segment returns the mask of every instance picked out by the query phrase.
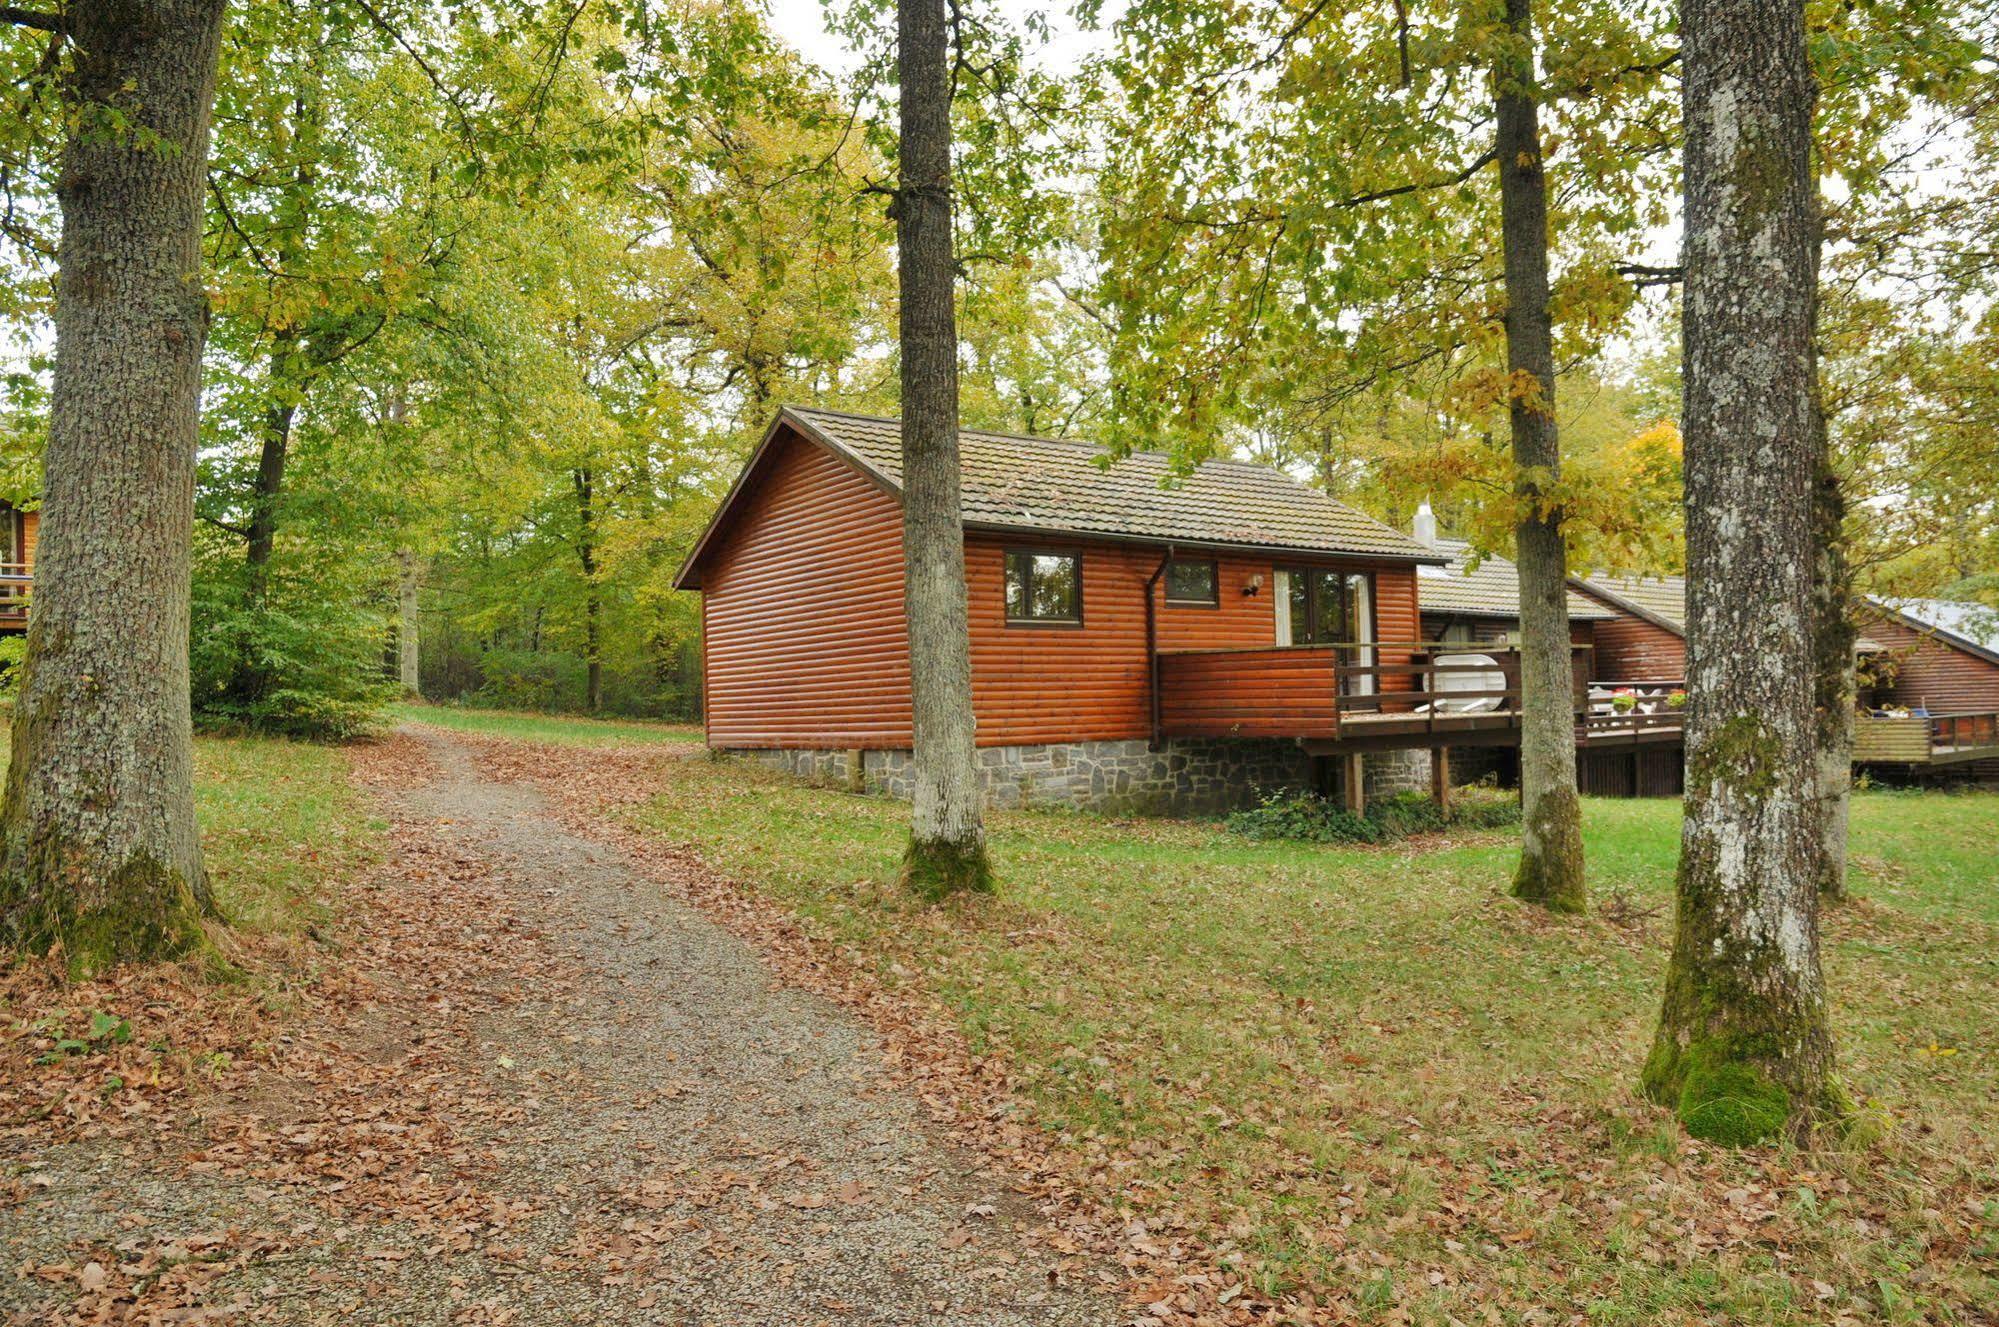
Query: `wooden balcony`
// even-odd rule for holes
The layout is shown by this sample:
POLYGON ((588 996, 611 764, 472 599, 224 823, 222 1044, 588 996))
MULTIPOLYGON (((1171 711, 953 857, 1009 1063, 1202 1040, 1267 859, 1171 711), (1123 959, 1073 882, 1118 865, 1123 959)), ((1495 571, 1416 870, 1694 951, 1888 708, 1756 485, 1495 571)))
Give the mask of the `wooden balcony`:
POLYGON ((0 630, 17 630, 25 626, 33 582, 32 568, 30 564, 17 562, 0 562, 0 630))
MULTIPOLYGON (((1520 651, 1481 644, 1375 641, 1287 647, 1163 653, 1155 658, 1159 737, 1264 737, 1297 739, 1319 754, 1450 746, 1514 745, 1520 733, 1520 651)), ((1579 726, 1586 724, 1591 650, 1575 645, 1572 697, 1579 726)))
POLYGON ((1999 758, 1999 712, 1973 712, 1930 715, 1861 715, 1856 721, 1853 758, 1856 764, 1935 766, 1999 758))

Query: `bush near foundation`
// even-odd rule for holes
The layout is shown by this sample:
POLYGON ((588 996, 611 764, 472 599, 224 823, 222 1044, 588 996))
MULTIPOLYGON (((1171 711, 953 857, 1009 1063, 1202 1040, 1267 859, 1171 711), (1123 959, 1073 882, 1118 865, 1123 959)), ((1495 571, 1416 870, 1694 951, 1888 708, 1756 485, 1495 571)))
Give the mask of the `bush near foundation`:
POLYGON ((1447 811, 1426 795, 1414 792, 1399 793, 1369 803, 1364 813, 1356 814, 1337 801, 1317 794, 1275 793, 1266 796, 1257 806, 1229 815, 1227 828, 1250 839, 1337 843, 1380 843, 1452 829, 1487 829, 1518 825, 1521 813, 1516 795, 1512 791, 1480 787, 1457 789, 1447 811))

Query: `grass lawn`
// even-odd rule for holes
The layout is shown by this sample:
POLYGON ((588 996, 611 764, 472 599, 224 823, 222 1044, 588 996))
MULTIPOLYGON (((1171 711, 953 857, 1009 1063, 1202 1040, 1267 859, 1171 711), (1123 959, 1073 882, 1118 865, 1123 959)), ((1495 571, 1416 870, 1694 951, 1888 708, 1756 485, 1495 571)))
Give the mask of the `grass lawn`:
POLYGON ((426 723, 461 731, 523 741, 569 745, 596 745, 667 742, 700 742, 703 735, 700 725, 674 724, 642 720, 604 719, 409 703, 390 705, 388 712, 392 720, 426 723))
POLYGON ((232 927, 262 934, 295 932, 328 916, 333 902, 325 890, 348 879, 382 852, 384 824, 370 813, 364 794, 350 783, 348 758, 336 747, 273 738, 199 736, 195 741, 197 807, 207 868, 218 899, 232 927))
POLYGON ((1374 1320, 1427 1322, 1681 1322, 1984 1321, 1999 1296, 1999 795, 1863 793, 1855 801, 1856 903, 1830 918, 1826 957, 1848 1087, 1888 1128, 1881 1142, 1843 1154, 1723 1153, 1693 1144, 1631 1089, 1654 1022, 1667 945, 1679 809, 1673 801, 1588 801, 1587 833, 1595 897, 1660 911, 1637 926, 1552 919, 1503 897, 1514 850, 1503 832, 1369 849, 1247 843, 1212 825, 1103 819, 1055 812, 1000 814, 989 821, 1000 894, 925 912, 891 889, 908 813, 903 805, 799 785, 740 762, 688 762, 637 822, 779 898, 811 928, 955 1019, 979 1047, 1004 1052, 1023 1075, 1040 1121, 1111 1165, 1112 1181, 1136 1210, 1178 1214, 1241 1250, 1242 1265, 1271 1283, 1345 1286, 1374 1320))

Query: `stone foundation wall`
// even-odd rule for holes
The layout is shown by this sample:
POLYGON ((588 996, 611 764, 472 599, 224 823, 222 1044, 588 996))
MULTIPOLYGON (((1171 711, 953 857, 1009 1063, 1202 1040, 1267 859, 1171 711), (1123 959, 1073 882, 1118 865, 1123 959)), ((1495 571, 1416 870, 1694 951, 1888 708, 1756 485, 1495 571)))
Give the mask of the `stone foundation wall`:
MULTIPOLYGON (((1143 740, 1084 742, 979 749, 979 776, 989 807, 1060 806, 1122 814, 1204 815, 1250 806, 1267 791, 1315 788, 1315 761, 1293 743, 1279 740, 1227 739, 1172 739, 1156 752, 1143 740)), ((912 794, 913 758, 907 750, 756 750, 728 751, 817 782, 906 799, 912 794)))
MULTIPOLYGON (((1273 739, 1173 739, 1155 752, 1143 740, 1084 742, 981 748, 978 752, 980 782, 990 807, 1057 806, 1119 814, 1210 815, 1246 807, 1272 791, 1335 791, 1334 774, 1290 741, 1273 739)), ((913 795, 913 756, 908 750, 743 749, 719 752, 748 758, 816 783, 906 799, 913 795)), ((1366 797, 1372 801, 1407 791, 1428 793, 1432 760, 1427 749, 1368 753, 1363 762, 1366 797)), ((1475 748, 1452 749, 1453 783, 1473 783, 1493 766, 1497 753, 1475 748)))

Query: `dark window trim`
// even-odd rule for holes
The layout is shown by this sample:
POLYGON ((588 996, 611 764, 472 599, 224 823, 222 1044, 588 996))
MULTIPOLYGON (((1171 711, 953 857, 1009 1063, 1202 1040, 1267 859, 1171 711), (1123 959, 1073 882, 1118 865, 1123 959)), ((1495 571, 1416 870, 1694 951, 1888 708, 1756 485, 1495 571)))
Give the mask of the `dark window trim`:
POLYGON ((1002 581, 1001 606, 1004 625, 1009 628, 1072 630, 1081 629, 1085 624, 1085 558, 1082 548, 1027 545, 1004 545, 1002 552, 1002 581), (1072 618, 1016 617, 1011 613, 1007 600, 1007 582, 1009 564, 1016 554, 1031 556, 1049 556, 1073 558, 1076 570, 1076 616, 1072 618))
POLYGON ((1221 583, 1219 571, 1219 560, 1215 558, 1190 558, 1174 557, 1169 559, 1169 565, 1161 580, 1165 604, 1172 607, 1218 609, 1221 605, 1221 583), (1206 565, 1209 569, 1212 588, 1212 597, 1201 599, 1175 598, 1171 590, 1172 565, 1206 565))

